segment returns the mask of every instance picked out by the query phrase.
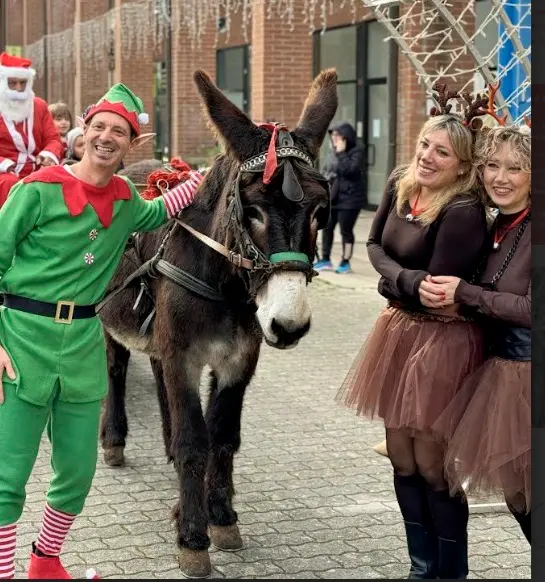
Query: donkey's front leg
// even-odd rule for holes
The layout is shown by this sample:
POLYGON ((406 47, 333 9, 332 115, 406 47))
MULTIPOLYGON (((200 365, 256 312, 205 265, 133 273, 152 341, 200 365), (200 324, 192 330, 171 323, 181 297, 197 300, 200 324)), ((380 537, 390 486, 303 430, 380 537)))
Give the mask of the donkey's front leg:
POLYGON ((172 441, 171 424, 171 419, 166 389, 164 384, 163 371, 161 361, 150 357, 150 363, 155 379, 157 395, 159 404, 162 423, 163 440, 165 448, 165 452, 169 462, 174 460, 171 455, 171 445, 172 441))
MULTIPOLYGON (((211 443, 211 448, 207 476, 207 497, 210 526, 210 536, 213 544, 219 549, 232 551, 242 548, 243 544, 237 524, 238 517, 232 503, 234 494, 233 473, 234 456, 240 447, 241 416, 245 391, 254 373, 258 356, 246 358, 243 369, 236 380, 232 375, 233 370, 219 370, 211 375, 210 398, 206 413, 206 420, 211 443)), ((233 369, 242 366, 234 364, 233 369)))
POLYGON ((180 480, 180 496, 178 506, 175 510, 178 528, 179 563, 184 575, 191 578, 207 577, 211 571, 211 565, 208 551, 210 540, 207 533, 208 521, 204 498, 204 486, 209 448, 208 434, 202 411, 199 392, 201 368, 190 363, 189 359, 176 353, 176 357, 163 359, 163 376, 170 412, 172 437, 171 454, 180 480))

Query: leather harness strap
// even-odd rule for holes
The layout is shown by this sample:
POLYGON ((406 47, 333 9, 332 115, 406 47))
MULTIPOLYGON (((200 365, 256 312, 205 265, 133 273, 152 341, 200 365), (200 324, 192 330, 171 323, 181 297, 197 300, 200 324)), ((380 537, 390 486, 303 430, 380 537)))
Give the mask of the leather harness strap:
POLYGON ((243 257, 240 254, 230 250, 225 246, 204 234, 196 230, 178 218, 174 218, 175 222, 177 223, 188 231, 194 236, 202 242, 220 254, 221 254, 237 267, 252 270, 255 268, 255 264, 253 260, 243 257))

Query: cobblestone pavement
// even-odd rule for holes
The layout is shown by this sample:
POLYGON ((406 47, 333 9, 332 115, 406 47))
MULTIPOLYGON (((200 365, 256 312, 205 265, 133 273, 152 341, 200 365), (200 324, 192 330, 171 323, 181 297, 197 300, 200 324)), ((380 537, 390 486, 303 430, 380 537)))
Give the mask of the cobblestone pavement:
MULTIPOLYGON (((264 345, 258 371, 248 391, 244 407, 242 445, 235 465, 236 503, 246 547, 237 553, 213 552, 214 578, 405 578, 408 570, 403 530, 393 491, 389 460, 376 454, 371 447, 384 437, 381 423, 361 419, 334 402, 334 395, 383 303, 376 293, 376 276, 366 261, 364 245, 359 246, 354 264, 355 274, 341 276, 327 273, 312 284, 313 329, 294 351, 279 352, 264 345)), ((172 465, 165 464, 158 411, 148 361, 137 355, 131 363, 128 387, 129 439, 126 468, 110 469, 100 460, 92 492, 65 545, 64 562, 74 576, 83 576, 87 566, 94 566, 105 578, 181 578, 176 562, 175 534, 170 519, 170 510, 178 494, 172 465)), ((471 578, 530 578, 530 551, 514 520, 502 508, 474 507, 471 511, 469 530, 471 578)), ((48 445, 45 441, 28 488, 27 505, 20 524, 17 577, 23 577, 29 548, 38 527, 49 475, 48 445)), ((358 227, 359 240, 364 240, 371 213, 363 214, 358 227)))

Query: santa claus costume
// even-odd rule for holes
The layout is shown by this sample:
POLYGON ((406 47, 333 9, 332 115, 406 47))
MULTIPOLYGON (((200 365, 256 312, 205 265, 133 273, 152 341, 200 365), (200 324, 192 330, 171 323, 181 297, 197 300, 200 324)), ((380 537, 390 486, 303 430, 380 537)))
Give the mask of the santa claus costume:
POLYGON ((31 66, 31 60, 0 53, 0 207, 3 205, 11 188, 18 180, 27 176, 40 166, 37 163, 38 157, 47 158, 58 165, 63 156, 65 148, 45 101, 35 96, 32 87, 35 71, 31 66), (8 85, 8 79, 26 79, 26 86, 24 91, 11 90, 8 85))

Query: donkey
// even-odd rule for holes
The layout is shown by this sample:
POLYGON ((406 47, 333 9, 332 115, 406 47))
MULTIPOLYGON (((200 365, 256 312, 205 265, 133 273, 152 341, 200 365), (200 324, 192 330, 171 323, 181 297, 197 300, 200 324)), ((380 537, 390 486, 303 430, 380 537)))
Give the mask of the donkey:
POLYGON ((181 572, 188 577, 207 577, 212 570, 208 550, 211 541, 218 549, 233 550, 243 547, 233 503, 233 459, 240 445, 241 414, 244 394, 257 366, 262 340, 279 350, 294 347, 310 329, 311 317, 306 285, 315 273, 312 268, 318 230, 326 225, 329 214, 329 185, 313 166, 337 106, 337 74, 332 68, 315 77, 296 128, 290 132, 282 125, 256 125, 217 88, 202 70, 193 74, 205 116, 223 151, 210 167, 191 207, 167 226, 150 233, 138 233, 111 283, 115 290, 99 311, 107 333, 110 388, 103 410, 101 437, 107 463, 120 465, 128 427, 124 407, 125 377, 130 349, 149 355, 157 385, 167 455, 173 460, 180 484, 180 496, 176 508, 178 555, 181 572), (203 414, 199 391, 202 372, 206 365, 211 369, 208 405, 203 414), (136 268, 155 256, 152 271, 128 281, 136 268))

